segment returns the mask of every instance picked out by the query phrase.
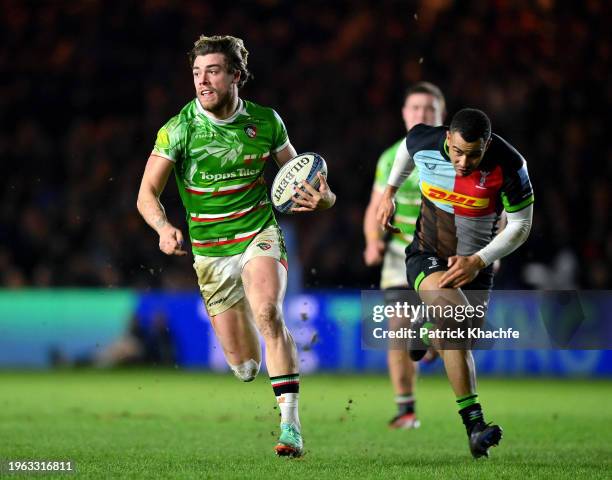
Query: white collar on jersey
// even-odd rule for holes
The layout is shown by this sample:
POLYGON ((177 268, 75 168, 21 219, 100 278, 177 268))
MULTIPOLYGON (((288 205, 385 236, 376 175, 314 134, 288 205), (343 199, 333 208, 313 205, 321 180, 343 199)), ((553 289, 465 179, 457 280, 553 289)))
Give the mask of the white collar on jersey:
POLYGON ((247 115, 246 109, 243 100, 240 98, 238 98, 238 106, 235 112, 229 117, 225 119, 218 119, 213 116, 203 108, 198 98, 196 98, 196 105, 198 112, 204 115, 213 123, 219 125, 224 125, 232 123, 239 115, 247 115))

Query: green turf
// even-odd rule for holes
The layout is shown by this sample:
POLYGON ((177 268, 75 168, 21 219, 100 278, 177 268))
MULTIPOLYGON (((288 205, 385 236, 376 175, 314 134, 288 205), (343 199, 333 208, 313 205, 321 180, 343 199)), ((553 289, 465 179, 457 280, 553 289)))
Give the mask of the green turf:
POLYGON ((501 446, 493 450, 491 459, 472 460, 468 450, 466 436, 445 379, 428 377, 419 379, 417 409, 423 424, 418 431, 390 431, 385 426, 394 409, 387 379, 381 376, 307 376, 302 379, 301 412, 307 455, 301 460, 274 457, 272 449, 278 434, 278 411, 265 374, 249 385, 239 383, 231 375, 154 371, 26 373, 0 372, 0 459, 72 459, 76 465, 78 478, 330 478, 503 478, 524 480, 530 478, 610 478, 612 471, 612 383, 600 381, 532 380, 481 380, 479 390, 487 419, 499 422, 505 429, 501 446))

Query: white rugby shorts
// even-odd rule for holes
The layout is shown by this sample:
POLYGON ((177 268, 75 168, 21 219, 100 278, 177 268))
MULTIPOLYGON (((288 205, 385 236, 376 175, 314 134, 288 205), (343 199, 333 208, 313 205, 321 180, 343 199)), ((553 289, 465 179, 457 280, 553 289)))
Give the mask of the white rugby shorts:
POLYGON ((241 277, 242 270, 248 261, 257 256, 266 256, 274 258, 287 268, 287 254, 281 231, 276 225, 271 225, 257 234, 243 253, 231 256, 217 257, 196 255, 193 266, 197 274, 199 289, 210 317, 220 314, 229 309, 241 300, 245 295, 241 277))

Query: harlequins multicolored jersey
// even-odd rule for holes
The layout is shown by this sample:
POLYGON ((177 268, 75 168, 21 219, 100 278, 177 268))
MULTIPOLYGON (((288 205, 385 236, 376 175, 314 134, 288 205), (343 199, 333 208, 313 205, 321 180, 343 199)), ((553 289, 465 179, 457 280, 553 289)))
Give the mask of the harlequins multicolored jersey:
POLYGON ((431 252, 442 258, 457 255, 467 256, 473 254, 488 244, 495 234, 496 224, 502 209, 514 213, 533 203, 534 198, 525 160, 517 150, 496 134, 492 134, 491 143, 478 169, 465 177, 458 176, 450 160, 446 140, 447 127, 432 127, 421 124, 411 129, 406 138, 407 150, 418 168, 420 188, 423 200, 416 228, 415 240, 412 247, 422 251, 431 252))
POLYGON ((205 112, 198 100, 194 99, 160 129, 152 153, 164 157, 176 163, 174 169, 179 192, 186 211, 193 253, 205 256, 228 256, 242 253, 256 234, 266 227, 276 224, 263 176, 264 168, 271 154, 279 152, 289 144, 287 133, 281 118, 273 109, 260 106, 251 102, 240 100, 238 109, 230 118, 223 120, 214 119, 205 112))
MULTIPOLYGON (((396 248, 398 252, 402 253, 405 248, 413 239, 417 219, 421 202, 421 197, 419 186, 418 172, 414 171, 399 189, 396 195, 396 203, 397 209, 394 218, 393 224, 401 230, 401 233, 392 234, 389 244, 389 248, 396 248)), ((385 190, 398 148, 405 139, 401 139, 389 148, 383 152, 378 161, 375 176, 375 189, 381 193, 385 190)))

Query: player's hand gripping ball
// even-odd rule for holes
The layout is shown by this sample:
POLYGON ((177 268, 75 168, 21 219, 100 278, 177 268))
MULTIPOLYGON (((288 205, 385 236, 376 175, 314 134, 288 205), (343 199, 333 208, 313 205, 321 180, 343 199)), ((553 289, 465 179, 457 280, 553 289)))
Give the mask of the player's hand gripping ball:
POLYGON ((325 160, 319 155, 313 152, 309 152, 298 155, 286 163, 278 172, 273 182, 271 192, 271 199, 274 207, 280 212, 290 214, 296 211, 306 211, 311 210, 295 201, 294 196, 299 195, 300 197, 307 198, 317 194, 321 185, 321 176, 324 184, 327 177, 327 168, 325 160), (310 189, 304 185, 304 181, 312 188, 310 189))

